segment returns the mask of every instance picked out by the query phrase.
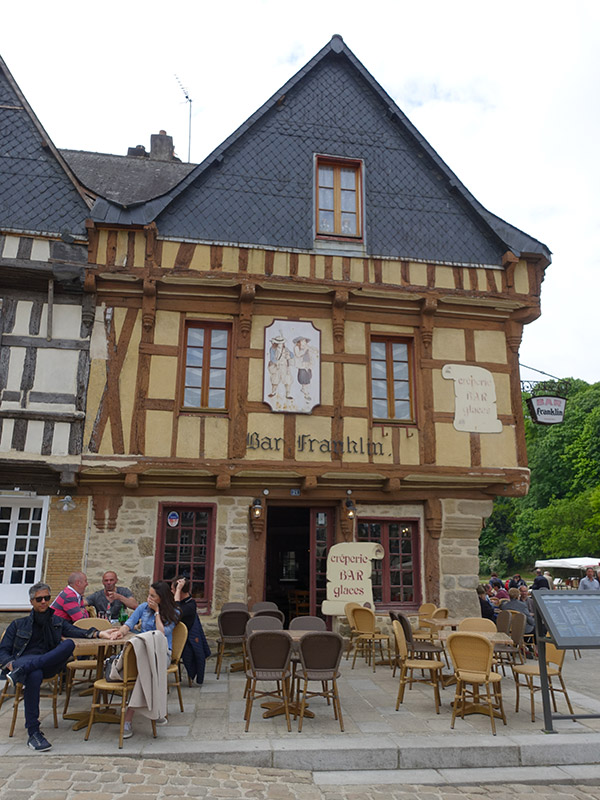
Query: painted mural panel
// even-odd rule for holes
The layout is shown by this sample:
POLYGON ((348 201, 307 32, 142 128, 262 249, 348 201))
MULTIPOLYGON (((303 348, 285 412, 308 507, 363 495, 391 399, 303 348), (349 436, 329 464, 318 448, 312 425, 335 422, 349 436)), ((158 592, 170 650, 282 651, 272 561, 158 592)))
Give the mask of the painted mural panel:
POLYGON ((265 330, 263 394, 263 401, 269 405, 273 412, 310 413, 314 407, 320 404, 320 360, 321 356, 320 333, 311 322, 288 321, 275 319, 265 330))

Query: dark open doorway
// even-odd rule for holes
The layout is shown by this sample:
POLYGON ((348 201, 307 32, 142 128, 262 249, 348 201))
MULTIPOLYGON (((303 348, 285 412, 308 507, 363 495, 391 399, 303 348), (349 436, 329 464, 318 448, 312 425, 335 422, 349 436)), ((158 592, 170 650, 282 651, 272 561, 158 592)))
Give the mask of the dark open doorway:
POLYGON ((297 615, 298 599, 305 593, 307 597, 310 589, 310 509, 306 507, 291 507, 269 506, 267 520, 267 542, 265 588, 265 599, 275 602, 286 615, 286 622, 297 615))

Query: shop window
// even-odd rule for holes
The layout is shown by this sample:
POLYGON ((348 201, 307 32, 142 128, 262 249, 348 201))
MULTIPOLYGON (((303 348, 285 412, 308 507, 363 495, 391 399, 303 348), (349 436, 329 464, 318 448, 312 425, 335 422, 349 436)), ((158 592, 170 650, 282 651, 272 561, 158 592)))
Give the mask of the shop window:
POLYGON ((418 529, 417 523, 398 520, 373 520, 361 519, 358 523, 358 541, 376 542, 382 545, 385 552, 384 558, 379 561, 373 561, 372 584, 374 601, 379 606, 401 604, 415 607, 420 604, 420 567, 418 529))
POLYGON ((361 162, 352 160, 334 160, 317 156, 316 171, 316 228, 318 236, 349 238, 358 238, 362 237, 361 178, 361 162))
POLYGON ((41 579, 48 508, 48 498, 27 499, 23 498, 0 497, 0 608, 29 607, 29 588, 41 579))
POLYGON ((182 379, 182 407, 187 410, 226 410, 228 406, 228 395, 230 348, 231 331, 228 326, 190 322, 185 325, 185 360, 182 379))
POLYGON ((412 379, 412 350, 410 341, 383 337, 373 337, 371 341, 370 356, 371 382, 371 405, 373 419, 383 419, 393 421, 414 422, 414 411, 412 379))
POLYGON ((215 517, 215 506, 161 505, 159 520, 159 531, 155 565, 155 580, 164 580, 169 582, 178 577, 188 577, 191 581, 191 593, 200 609, 209 610, 212 592, 213 552, 215 517))

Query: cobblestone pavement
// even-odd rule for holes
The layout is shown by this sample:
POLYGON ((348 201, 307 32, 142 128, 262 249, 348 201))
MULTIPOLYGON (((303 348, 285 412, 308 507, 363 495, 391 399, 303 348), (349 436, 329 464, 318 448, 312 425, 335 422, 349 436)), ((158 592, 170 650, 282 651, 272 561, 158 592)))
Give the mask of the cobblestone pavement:
POLYGON ((96 757, 87 758, 77 765, 72 764, 76 758, 39 755, 32 757, 4 757, 0 764, 0 798, 8 800, 118 800, 125 797, 141 800, 159 800, 163 798, 196 797, 212 800, 223 798, 251 798, 255 800, 356 800, 478 800, 502 794, 503 800, 511 800, 526 794, 541 798, 558 798, 578 800, 600 798, 600 788, 581 785, 534 786, 521 784, 494 786, 424 786, 420 785, 316 786, 311 772, 237 766, 188 764, 162 760, 96 757))

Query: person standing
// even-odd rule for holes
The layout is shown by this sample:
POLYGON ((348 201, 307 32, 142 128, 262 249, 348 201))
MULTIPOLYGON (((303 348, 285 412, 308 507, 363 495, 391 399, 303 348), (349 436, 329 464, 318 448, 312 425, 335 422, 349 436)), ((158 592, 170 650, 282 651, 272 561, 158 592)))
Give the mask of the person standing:
POLYGON ((54 601, 51 606, 57 616, 72 623, 80 619, 89 617, 89 613, 86 609, 83 594, 88 584, 86 575, 82 572, 72 572, 68 579, 67 586, 59 594, 54 601))
POLYGON ((28 735, 28 747, 39 752, 49 750, 52 746, 40 730, 39 709, 40 688, 43 679, 51 678, 62 671, 73 652, 75 645, 71 638, 109 638, 109 631, 99 631, 94 628, 85 630, 74 626, 66 619, 58 615, 50 605, 51 591, 48 584, 39 582, 30 587, 29 594, 32 610, 28 616, 14 620, 10 623, 0 644, 0 666, 7 681, 15 687, 18 682, 23 685, 25 724, 28 735))
POLYGON ((104 588, 87 596, 86 601, 87 606, 91 606, 96 609, 98 616, 104 616, 111 619, 118 619, 123 606, 133 611, 139 606, 133 595, 131 590, 125 587, 117 585, 118 578, 115 571, 109 570, 102 577, 102 583, 104 588))
POLYGON ((586 570, 586 575, 579 583, 579 591, 600 591, 600 583, 596 577, 595 569, 592 567, 588 567, 586 570))
POLYGON ((547 579, 543 574, 542 569, 538 568, 536 571, 536 575, 533 582, 531 587, 532 591, 543 589, 550 589, 549 583, 547 579))

